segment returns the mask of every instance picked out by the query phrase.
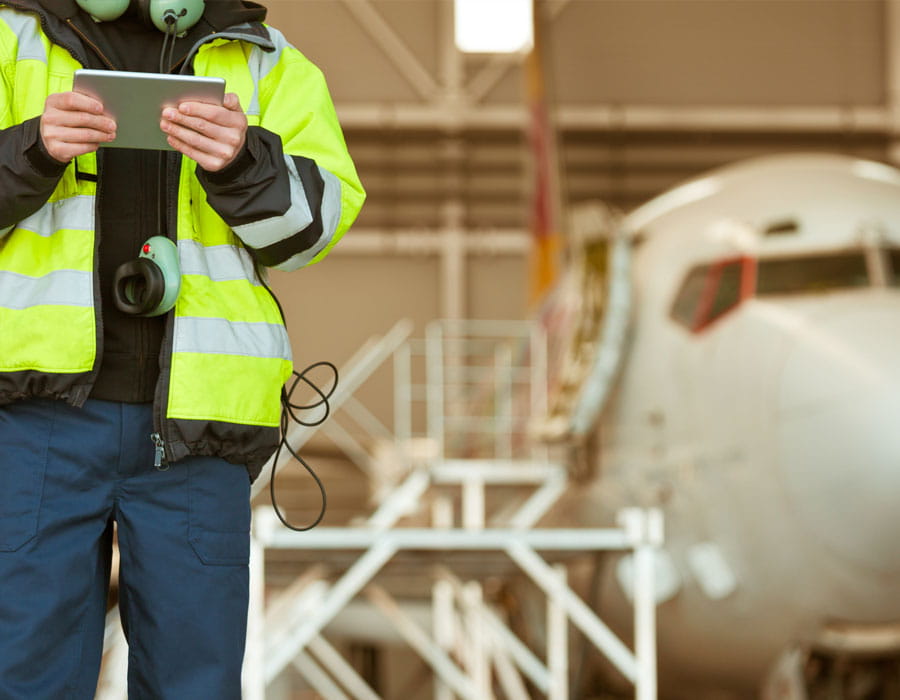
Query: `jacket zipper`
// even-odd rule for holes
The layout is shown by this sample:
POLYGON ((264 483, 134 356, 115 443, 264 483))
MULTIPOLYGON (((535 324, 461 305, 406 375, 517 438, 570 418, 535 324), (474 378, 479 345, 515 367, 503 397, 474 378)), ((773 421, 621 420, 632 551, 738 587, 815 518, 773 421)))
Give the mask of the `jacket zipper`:
MULTIPOLYGON (((167 315, 166 326, 161 344, 159 357, 160 371, 154 398, 154 432, 151 437, 158 455, 167 463, 172 459, 171 450, 168 445, 168 434, 165 416, 167 405, 168 388, 171 371, 172 345, 174 334, 175 313, 173 309, 167 315)), ((165 210, 165 225, 164 234, 177 244, 177 223, 178 189, 181 159, 180 155, 165 153, 163 159, 163 168, 166 173, 166 184, 164 196, 165 210)))
POLYGON ((168 464, 165 458, 165 444, 161 436, 158 432, 155 432, 150 435, 151 440, 154 445, 154 467, 161 471, 166 469, 162 466, 165 461, 167 466, 168 464))
MULTIPOLYGON (((173 461, 170 436, 165 417, 167 407, 173 349, 175 314, 174 310, 169 312, 160 350, 160 373, 155 392, 153 407, 154 432, 150 436, 161 465, 173 461)), ((165 203, 165 234, 177 244, 177 228, 179 185, 181 158, 180 154, 165 153, 166 182, 165 203)), ((222 38, 222 34, 218 33, 204 38, 195 44, 182 61, 180 72, 185 74, 191 67, 191 60, 202 45, 216 38, 222 38)), ((233 35, 226 38, 248 40, 263 45, 267 45, 251 35, 245 37, 233 35)))
POLYGON ((92 49, 109 70, 118 70, 97 45, 93 42, 72 22, 71 18, 66 18, 66 23, 79 37, 82 41, 92 49))

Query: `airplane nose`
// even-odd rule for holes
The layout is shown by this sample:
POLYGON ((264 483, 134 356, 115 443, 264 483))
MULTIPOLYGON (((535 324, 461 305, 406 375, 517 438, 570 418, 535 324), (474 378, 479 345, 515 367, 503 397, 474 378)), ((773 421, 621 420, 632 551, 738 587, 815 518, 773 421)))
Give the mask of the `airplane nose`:
POLYGON ((784 365, 779 386, 777 428, 779 455, 789 497, 796 514, 822 543, 846 560, 882 572, 900 571, 900 421, 900 303, 870 305, 864 300, 857 300, 861 306, 822 320, 800 324, 784 365))

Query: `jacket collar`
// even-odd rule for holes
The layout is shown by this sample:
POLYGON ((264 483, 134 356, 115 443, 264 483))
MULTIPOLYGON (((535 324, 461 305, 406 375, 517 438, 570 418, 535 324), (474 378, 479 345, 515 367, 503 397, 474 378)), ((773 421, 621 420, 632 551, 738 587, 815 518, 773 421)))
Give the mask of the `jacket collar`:
MULTIPOLYGON (((183 70, 190 66, 192 59, 201 46, 217 39, 243 40, 254 44, 267 51, 273 51, 275 47, 263 22, 267 11, 262 5, 244 0, 218 0, 207 3, 204 17, 215 30, 204 36, 195 43, 184 62, 183 70), (229 20, 243 20, 229 26, 229 20)), ((41 26, 52 42, 63 46, 83 65, 88 64, 82 42, 66 21, 81 11, 75 0, 5 0, 2 4, 17 10, 35 13, 40 17, 41 26)))

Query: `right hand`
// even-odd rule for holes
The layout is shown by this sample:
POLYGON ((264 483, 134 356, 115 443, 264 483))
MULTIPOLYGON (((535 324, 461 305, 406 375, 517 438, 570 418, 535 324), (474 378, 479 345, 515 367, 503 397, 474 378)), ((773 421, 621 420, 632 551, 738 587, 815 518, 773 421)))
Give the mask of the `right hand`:
POLYGON ((97 100, 84 94, 71 91, 51 94, 47 97, 40 121, 40 135, 45 148, 52 158, 62 163, 68 163, 72 158, 96 151, 102 143, 112 141, 116 134, 116 123, 110 116, 104 113, 102 104, 97 100))

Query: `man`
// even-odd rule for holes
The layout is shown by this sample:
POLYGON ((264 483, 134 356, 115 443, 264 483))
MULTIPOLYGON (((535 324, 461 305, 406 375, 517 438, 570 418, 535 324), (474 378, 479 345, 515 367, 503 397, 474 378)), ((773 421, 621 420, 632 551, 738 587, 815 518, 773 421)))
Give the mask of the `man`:
POLYGON ((248 592, 249 486, 279 442, 280 391, 291 370, 289 343, 278 307, 264 282, 264 267, 292 270, 321 259, 353 221, 364 199, 322 76, 277 30, 264 26, 265 8, 250 2, 186 0, 13 0, 0 4, 0 699, 93 698, 100 664, 113 527, 116 523, 121 557, 119 603, 129 647, 129 698, 239 699, 248 592), (223 77, 228 93, 222 106, 188 102, 159 116, 173 152, 99 147, 114 139, 117 126, 97 100, 71 91, 73 72, 82 67, 223 77), (177 242, 183 285, 174 309, 154 318, 121 312, 112 294, 114 273, 154 234, 177 242))

